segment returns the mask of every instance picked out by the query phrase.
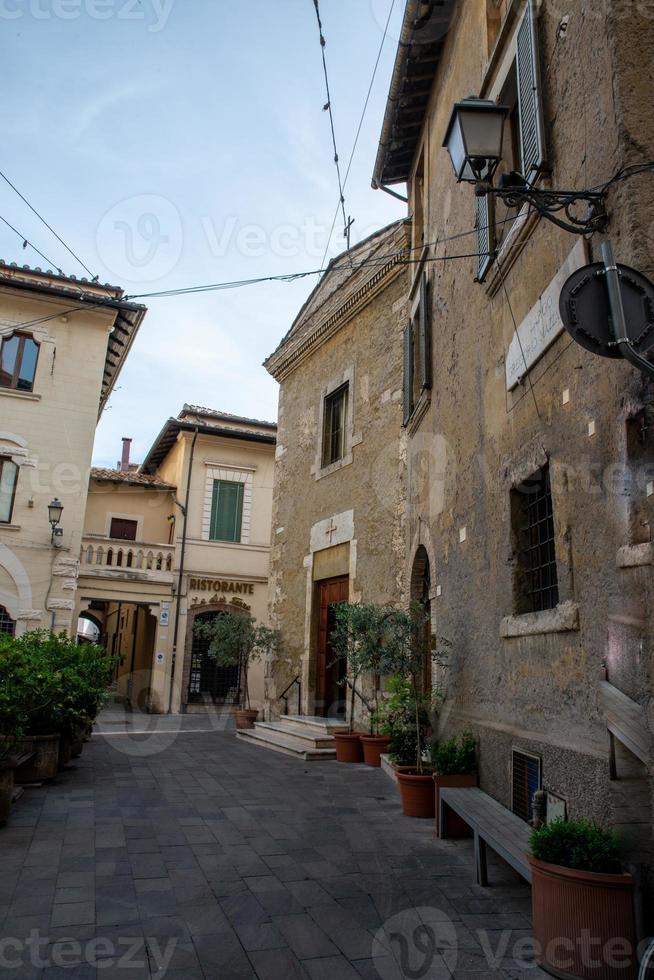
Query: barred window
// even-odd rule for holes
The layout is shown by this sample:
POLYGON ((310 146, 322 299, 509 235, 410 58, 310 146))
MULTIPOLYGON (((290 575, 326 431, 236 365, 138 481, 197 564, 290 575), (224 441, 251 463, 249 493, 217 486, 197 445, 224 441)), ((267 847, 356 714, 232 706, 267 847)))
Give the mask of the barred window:
POLYGON ((528 613, 551 609, 557 606, 559 598, 552 496, 549 466, 548 464, 512 492, 512 520, 517 559, 515 588, 517 613, 528 613))

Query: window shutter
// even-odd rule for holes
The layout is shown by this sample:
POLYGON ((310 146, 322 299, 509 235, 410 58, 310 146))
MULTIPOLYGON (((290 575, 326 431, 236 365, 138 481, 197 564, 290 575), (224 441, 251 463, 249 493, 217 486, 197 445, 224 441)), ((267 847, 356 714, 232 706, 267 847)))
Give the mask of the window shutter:
POLYGON ((494 229, 492 223, 492 203, 489 195, 476 197, 476 221, 477 243, 478 262, 477 281, 483 282, 493 260, 494 244, 494 229))
POLYGON ((403 425, 406 426, 410 419, 413 408, 412 400, 413 388, 413 346, 412 325, 410 320, 405 327, 404 332, 404 366, 403 389, 403 425))
POLYGON ((239 542, 241 537, 242 506, 243 500, 243 487, 241 483, 226 481, 214 481, 214 485, 210 527, 210 536, 212 540, 230 541, 239 542))
POLYGON ((539 56, 538 33, 538 8, 536 0, 529 0, 528 5, 517 35, 517 76, 522 172, 527 179, 532 179, 545 166, 546 160, 543 111, 539 56))
POLYGON ((427 273, 423 272, 420 285, 419 337, 420 349, 421 389, 431 389, 432 379, 431 351, 432 347, 431 338, 431 311, 428 304, 429 294, 427 273))

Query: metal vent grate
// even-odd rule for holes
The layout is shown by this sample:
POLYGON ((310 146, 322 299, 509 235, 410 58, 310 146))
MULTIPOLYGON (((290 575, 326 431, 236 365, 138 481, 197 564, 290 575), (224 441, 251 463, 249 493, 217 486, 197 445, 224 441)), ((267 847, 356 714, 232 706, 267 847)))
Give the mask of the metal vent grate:
POLYGON ((528 823, 532 817, 532 802, 533 794, 541 788, 541 760, 536 756, 514 750, 512 754, 512 811, 528 823))

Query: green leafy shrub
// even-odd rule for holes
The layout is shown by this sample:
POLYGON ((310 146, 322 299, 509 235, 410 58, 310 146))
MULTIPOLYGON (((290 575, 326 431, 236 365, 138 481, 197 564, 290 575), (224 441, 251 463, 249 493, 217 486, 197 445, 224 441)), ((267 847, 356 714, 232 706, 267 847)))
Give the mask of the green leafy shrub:
POLYGON ((73 738, 88 727, 109 695, 107 688, 112 676, 114 661, 106 655, 102 647, 91 644, 79 645, 64 633, 57 635, 42 630, 29 632, 19 637, 0 636, 0 677, 5 693, 0 703, 0 733, 11 741, 16 741, 16 729, 27 735, 43 735, 57 733, 73 738))
POLYGON ((477 772, 477 740, 471 732, 464 732, 458 736, 454 736, 446 740, 433 743, 431 751, 432 761, 435 771, 441 775, 462 774, 471 774, 477 772))
POLYGON ((413 684, 409 679, 399 676, 392 676, 387 683, 387 696, 380 705, 377 714, 377 722, 380 732, 390 738, 389 753, 391 759, 396 765, 407 766, 415 766, 420 746, 425 745, 431 730, 431 722, 429 710, 429 701, 420 691, 416 692, 413 684), (416 725, 416 711, 418 716, 418 729, 416 725))
POLYGON ((257 626, 252 618, 246 613, 232 612, 224 612, 205 622, 197 622, 194 627, 194 632, 209 642, 208 654, 218 665, 228 667, 239 667, 242 687, 243 704, 247 709, 251 709, 248 678, 250 665, 276 649, 280 636, 279 632, 262 625, 257 626))
POLYGON ((586 819, 566 820, 558 819, 532 832, 531 839, 531 849, 534 857, 544 862, 568 868, 597 873, 618 873, 621 869, 619 842, 615 834, 586 819))

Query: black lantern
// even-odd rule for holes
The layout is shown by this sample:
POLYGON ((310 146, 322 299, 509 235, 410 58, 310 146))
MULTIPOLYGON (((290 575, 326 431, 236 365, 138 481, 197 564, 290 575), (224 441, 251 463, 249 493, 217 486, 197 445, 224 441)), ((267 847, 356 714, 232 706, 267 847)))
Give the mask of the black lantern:
POLYGON ((504 126, 510 110, 507 106, 499 105, 492 101, 469 97, 454 105, 443 145, 447 148, 458 180, 474 183, 484 182, 491 183, 502 157, 504 126))
POLYGON ((48 506, 49 522, 52 529, 52 541, 54 542, 56 531, 61 520, 62 513, 64 508, 63 505, 59 499, 55 497, 48 506))

